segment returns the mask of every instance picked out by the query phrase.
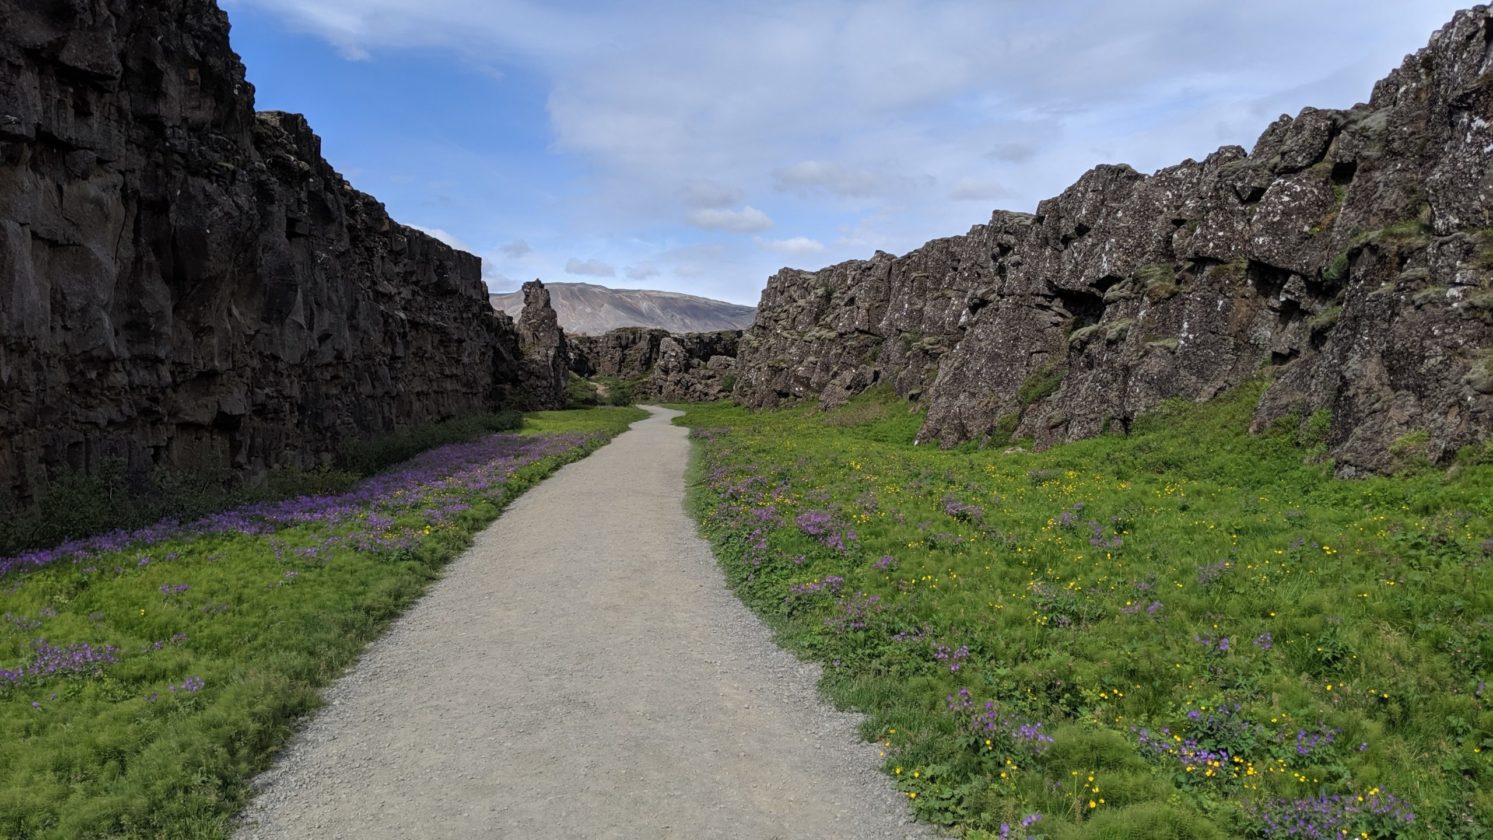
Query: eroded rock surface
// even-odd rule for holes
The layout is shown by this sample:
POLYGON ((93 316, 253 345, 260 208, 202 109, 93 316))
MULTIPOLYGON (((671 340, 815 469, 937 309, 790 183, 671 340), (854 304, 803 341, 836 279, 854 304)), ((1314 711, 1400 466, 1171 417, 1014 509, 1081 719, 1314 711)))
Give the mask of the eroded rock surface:
POLYGON ((561 408, 566 400, 566 387, 571 361, 569 346, 564 331, 560 328, 556 311, 552 308, 550 293, 541 281, 536 279, 522 286, 525 304, 517 325, 525 373, 525 385, 519 398, 524 407, 531 409, 561 408))
POLYGON ((1377 87, 1369 103, 1344 111, 1308 110, 1270 125, 1251 152, 1233 146, 1145 177, 1125 166, 1100 166, 1031 215, 1001 212, 963 236, 938 240, 900 258, 885 254, 812 272, 785 270, 769 280, 754 327, 743 337, 736 396, 753 407, 812 397, 829 408, 882 380, 929 408, 921 439, 943 442, 1030 436, 1041 446, 1121 428, 1165 398, 1205 400, 1272 367, 1274 375, 1256 413, 1256 428, 1331 410, 1330 447, 1344 473, 1387 468, 1395 441, 1425 439, 1425 456, 1442 461, 1459 447, 1485 438, 1493 424, 1493 82, 1493 18, 1485 5, 1461 13, 1377 87))
POLYGON ((346 441, 499 406, 522 382, 518 329, 489 307, 478 260, 391 220, 378 201, 353 189, 321 156, 319 140, 299 115, 254 112, 253 89, 229 43, 227 17, 209 0, 82 0, 54 3, 0 0, 0 321, 0 498, 29 499, 62 467, 91 470, 107 459, 120 459, 136 470, 222 468, 251 472, 282 464, 325 464, 346 441))
POLYGON ((675 334, 659 329, 623 328, 597 336, 579 336, 571 338, 572 370, 583 377, 606 376, 636 382, 638 397, 666 402, 694 402, 719 400, 729 396, 736 380, 736 359, 741 331, 675 334))

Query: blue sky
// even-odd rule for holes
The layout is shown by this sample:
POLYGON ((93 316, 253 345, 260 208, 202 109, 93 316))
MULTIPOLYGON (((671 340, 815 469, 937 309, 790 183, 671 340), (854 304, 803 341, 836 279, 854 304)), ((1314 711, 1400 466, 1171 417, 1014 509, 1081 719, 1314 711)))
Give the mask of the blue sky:
POLYGON ((1250 0, 1150 0, 1146 4, 1069 0, 760 0, 738 3, 674 0, 606 4, 553 0, 223 0, 261 108, 302 112, 323 139, 325 155, 354 185, 386 202, 393 216, 483 256, 487 282, 501 292, 531 278, 674 290, 754 304, 769 275, 782 266, 813 268, 883 250, 899 253, 986 220, 994 208, 1030 211, 1096 164, 1124 162, 1148 172, 1235 142, 1248 148, 1273 118, 1308 106, 1345 107, 1367 99, 1374 84, 1464 4, 1439 0, 1250 0))

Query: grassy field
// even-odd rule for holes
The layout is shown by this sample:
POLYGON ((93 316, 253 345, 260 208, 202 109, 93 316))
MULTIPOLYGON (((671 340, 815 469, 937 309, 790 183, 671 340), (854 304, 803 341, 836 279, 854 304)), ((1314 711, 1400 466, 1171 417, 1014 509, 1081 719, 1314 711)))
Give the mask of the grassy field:
MULTIPOLYGON (((508 502, 561 465, 584 456, 644 415, 635 408, 527 414, 521 434, 490 435, 433 449, 355 485, 319 495, 250 504, 181 526, 170 523, 0 561, 0 605, 0 732, 0 838, 146 837, 199 838, 224 836, 248 792, 247 784, 291 733, 297 719, 318 707, 320 693, 508 502)), ((420 444, 412 437, 366 455, 375 461, 420 444)))
POLYGON ((919 816, 973 838, 1489 837, 1493 823, 1493 710, 1486 684, 1493 655, 1493 449, 1468 451, 1450 471, 1406 460, 1403 475, 1359 481, 1334 480, 1319 444, 1325 418, 1253 438, 1244 432, 1259 388, 1251 385, 1206 406, 1172 405, 1143 419, 1129 437, 1104 437, 1039 452, 969 447, 948 452, 911 444, 921 418, 888 394, 869 395, 829 415, 804 408, 754 414, 726 405, 691 407, 686 418, 699 444, 692 504, 736 591, 777 629, 787 646, 826 665, 824 688, 836 702, 868 713, 866 736, 882 743, 888 770, 919 816))

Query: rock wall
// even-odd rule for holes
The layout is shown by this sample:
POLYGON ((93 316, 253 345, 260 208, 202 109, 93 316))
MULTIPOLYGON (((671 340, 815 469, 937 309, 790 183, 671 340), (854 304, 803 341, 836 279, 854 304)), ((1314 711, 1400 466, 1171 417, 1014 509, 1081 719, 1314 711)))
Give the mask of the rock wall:
POLYGON ((489 308, 478 260, 392 221, 377 201, 353 189, 322 159, 319 141, 299 115, 254 112, 253 90, 228 42, 228 20, 212 0, 80 0, 58 3, 0 0, 0 317, 0 499, 27 501, 63 466, 86 471, 117 458, 134 470, 228 468, 251 473, 273 466, 323 464, 348 440, 496 407, 521 383, 518 331, 489 308))
POLYGON ((738 331, 675 334, 659 329, 623 328, 594 337, 578 336, 570 339, 572 351, 572 371, 584 377, 605 376, 638 382, 638 397, 667 402, 696 402, 723 399, 730 395, 736 379, 736 357, 742 332, 738 331))
POLYGON ((1493 15, 1482 5, 1461 13, 1377 87, 1369 103, 1344 111, 1308 110, 1270 125, 1251 152, 1234 146, 1146 177, 1125 166, 1100 166, 1031 215, 997 212, 987 224, 897 258, 884 254, 814 272, 784 271, 769 280, 754 328, 743 338, 737 398, 756 407, 809 396, 831 406, 879 381, 890 380, 898 392, 929 408, 920 439, 949 443, 978 438, 1032 437, 1040 446, 1121 428, 1165 398, 1207 399, 1270 368, 1274 376, 1256 411, 1256 427, 1329 409, 1333 419, 1328 443, 1343 473, 1385 469, 1395 442, 1425 440, 1425 455, 1442 461, 1461 446, 1487 438, 1493 417, 1493 15))

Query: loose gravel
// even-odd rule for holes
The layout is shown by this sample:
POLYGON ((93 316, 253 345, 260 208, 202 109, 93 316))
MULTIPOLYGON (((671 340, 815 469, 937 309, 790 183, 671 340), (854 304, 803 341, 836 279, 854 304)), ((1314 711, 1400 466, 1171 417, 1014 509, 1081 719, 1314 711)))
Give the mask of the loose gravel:
POLYGON ((682 508, 688 433, 668 423, 678 412, 650 408, 651 415, 589 458, 568 466, 520 498, 327 694, 327 704, 256 784, 256 797, 243 816, 238 838, 826 838, 924 838, 937 834, 909 820, 904 799, 881 772, 877 747, 857 738, 858 716, 834 711, 817 697, 818 669, 777 648, 768 629, 727 590, 711 553, 682 508))

